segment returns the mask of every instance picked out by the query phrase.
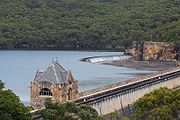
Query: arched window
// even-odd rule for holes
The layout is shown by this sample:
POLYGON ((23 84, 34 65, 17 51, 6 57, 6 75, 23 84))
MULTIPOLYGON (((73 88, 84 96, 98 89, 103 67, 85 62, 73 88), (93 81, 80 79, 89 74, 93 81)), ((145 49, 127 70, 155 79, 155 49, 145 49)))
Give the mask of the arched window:
POLYGON ((41 88, 40 95, 51 96, 52 96, 52 92, 47 88, 43 88, 42 90, 41 88))

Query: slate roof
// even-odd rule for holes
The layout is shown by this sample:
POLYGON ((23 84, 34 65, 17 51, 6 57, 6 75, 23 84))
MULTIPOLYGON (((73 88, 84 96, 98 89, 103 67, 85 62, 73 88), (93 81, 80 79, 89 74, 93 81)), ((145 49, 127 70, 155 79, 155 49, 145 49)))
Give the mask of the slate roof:
POLYGON ((66 82, 67 74, 68 76, 68 71, 65 70, 57 61, 55 62, 53 61, 48 67, 45 71, 37 71, 35 77, 34 81, 35 80, 37 82, 47 81, 53 83, 64 83, 66 82))

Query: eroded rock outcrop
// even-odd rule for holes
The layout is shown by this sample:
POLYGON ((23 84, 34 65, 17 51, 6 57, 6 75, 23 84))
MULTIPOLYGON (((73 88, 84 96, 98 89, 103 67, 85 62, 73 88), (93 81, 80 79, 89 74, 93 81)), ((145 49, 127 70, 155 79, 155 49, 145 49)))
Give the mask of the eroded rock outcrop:
POLYGON ((154 61, 171 61, 180 60, 178 59, 177 59, 179 55, 179 52, 174 50, 174 45, 175 47, 174 43, 166 42, 158 42, 146 41, 142 43, 135 41, 133 41, 132 46, 125 51, 125 53, 130 55, 135 56, 133 57, 137 60, 154 61))

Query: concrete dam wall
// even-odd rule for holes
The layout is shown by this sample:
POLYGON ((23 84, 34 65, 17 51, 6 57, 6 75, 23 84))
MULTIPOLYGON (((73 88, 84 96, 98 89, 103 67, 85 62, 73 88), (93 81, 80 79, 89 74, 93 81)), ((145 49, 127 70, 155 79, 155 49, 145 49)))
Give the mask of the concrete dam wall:
POLYGON ((134 103, 134 102, 145 94, 150 92, 155 89, 157 89, 161 87, 167 87, 170 89, 172 89, 180 86, 180 68, 178 67, 167 70, 156 73, 155 73, 151 75, 147 75, 146 77, 140 77, 137 79, 131 80, 127 82, 123 83, 120 83, 115 86, 115 85, 110 86, 106 86, 106 87, 99 90, 94 90, 85 92, 76 100, 74 101, 78 104, 88 104, 95 108, 100 115, 104 115, 121 109, 126 108, 134 103))
POLYGON ((103 115, 106 114, 122 109, 128 106, 129 105, 134 104, 132 103, 141 97, 145 94, 150 92, 155 89, 157 89, 161 87, 165 87, 165 86, 171 89, 177 86, 180 86, 180 78, 176 78, 171 80, 170 80, 159 83, 153 83, 149 85, 142 86, 138 88, 129 90, 112 96, 108 97, 105 98, 100 100, 93 103, 91 103, 91 106, 97 110, 99 114, 103 115))

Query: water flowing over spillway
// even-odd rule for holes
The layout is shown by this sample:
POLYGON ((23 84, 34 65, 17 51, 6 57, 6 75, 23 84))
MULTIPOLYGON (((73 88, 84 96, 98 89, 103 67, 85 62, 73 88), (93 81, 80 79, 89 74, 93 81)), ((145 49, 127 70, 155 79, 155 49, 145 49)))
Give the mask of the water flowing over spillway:
POLYGON ((106 63, 114 61, 119 61, 117 60, 123 61, 124 60, 128 60, 132 58, 132 56, 124 55, 110 55, 108 56, 96 56, 92 57, 82 58, 81 61, 83 61, 91 63, 106 63))

